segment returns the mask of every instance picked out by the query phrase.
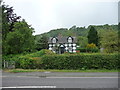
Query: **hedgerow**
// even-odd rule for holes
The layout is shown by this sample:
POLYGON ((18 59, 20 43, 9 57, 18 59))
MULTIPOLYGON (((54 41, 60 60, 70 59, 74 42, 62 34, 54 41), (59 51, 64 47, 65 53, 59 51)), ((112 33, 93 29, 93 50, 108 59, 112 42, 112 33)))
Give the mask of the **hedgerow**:
POLYGON ((11 63, 11 60, 13 62, 14 60, 15 64, 15 68, 30 69, 42 68, 41 56, 42 57, 44 55, 54 55, 54 53, 53 52, 49 50, 44 49, 42 50, 37 52, 24 55, 13 55, 3 56, 2 59, 2 63, 3 61, 2 65, 4 68, 4 61, 9 62, 7 63, 11 63))
POLYGON ((97 55, 93 54, 94 55, 89 54, 85 55, 87 54, 80 54, 74 55, 75 54, 71 55, 52 55, 52 56, 50 55, 46 55, 42 57, 42 64, 44 69, 117 69, 119 68, 118 63, 118 55, 116 54, 111 55, 107 54, 95 54, 97 55))
POLYGON ((59 55, 61 54, 55 54, 51 51, 47 50, 42 50, 40 51, 35 53, 24 55, 19 55, 13 56, 15 55, 5 56, 3 58, 3 62, 4 60, 7 61, 14 61, 15 63, 15 68, 30 69, 67 69, 65 70, 69 69, 74 70, 80 69, 78 70, 93 69, 119 69, 120 67, 118 64, 119 62, 118 54, 110 54, 94 53, 74 53, 68 54, 70 53, 63 54, 59 55))

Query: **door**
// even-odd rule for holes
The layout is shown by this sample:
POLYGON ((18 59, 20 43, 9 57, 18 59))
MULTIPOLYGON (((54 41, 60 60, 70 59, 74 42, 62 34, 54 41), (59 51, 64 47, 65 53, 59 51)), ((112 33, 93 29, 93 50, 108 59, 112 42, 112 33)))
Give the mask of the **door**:
POLYGON ((63 54, 65 52, 65 48, 63 47, 61 47, 60 50, 61 50, 61 54, 63 54))
POLYGON ((63 54, 65 52, 65 48, 62 44, 59 48, 59 54, 63 54))

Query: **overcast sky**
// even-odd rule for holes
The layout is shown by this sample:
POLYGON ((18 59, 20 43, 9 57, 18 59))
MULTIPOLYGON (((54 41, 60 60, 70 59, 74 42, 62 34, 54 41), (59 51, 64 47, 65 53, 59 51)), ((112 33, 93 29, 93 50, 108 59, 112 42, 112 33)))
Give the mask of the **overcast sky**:
POLYGON ((118 22, 118 0, 2 0, 6 3, 4 4, 7 4, 14 7, 15 10, 13 11, 19 16, 20 16, 27 21, 29 25, 33 25, 32 26, 35 30, 34 36, 36 34, 39 34, 50 31, 50 30, 58 28, 69 28, 73 26, 74 25, 81 27, 82 26, 94 25, 113 24, 117 24, 118 22))

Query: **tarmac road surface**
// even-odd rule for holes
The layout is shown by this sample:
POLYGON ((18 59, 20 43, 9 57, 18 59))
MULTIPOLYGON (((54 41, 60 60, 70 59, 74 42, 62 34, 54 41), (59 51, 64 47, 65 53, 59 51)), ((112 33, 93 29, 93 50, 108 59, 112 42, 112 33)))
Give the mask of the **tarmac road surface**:
POLYGON ((13 73, 3 72, 1 78, 2 76, 2 87, 5 88, 22 88, 20 87, 29 88, 118 88, 118 74, 117 72, 107 73, 81 73, 77 72, 73 73, 69 72, 68 73, 58 72, 37 72, 21 73, 13 73))

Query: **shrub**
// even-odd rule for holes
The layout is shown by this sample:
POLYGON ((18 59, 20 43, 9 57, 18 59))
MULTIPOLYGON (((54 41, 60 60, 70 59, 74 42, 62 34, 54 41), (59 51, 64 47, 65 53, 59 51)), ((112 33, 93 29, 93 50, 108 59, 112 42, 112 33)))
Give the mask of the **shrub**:
POLYGON ((87 69, 119 69, 120 67, 118 64, 119 61, 118 56, 120 55, 116 54, 110 54, 94 53, 78 53, 70 54, 68 53, 60 55, 58 54, 51 53, 51 51, 49 52, 46 50, 41 50, 43 51, 35 52, 37 53, 21 56, 23 55, 15 55, 3 56, 3 59, 6 60, 11 61, 9 60, 14 61, 15 61, 15 64, 16 68, 31 69, 75 69, 73 70, 80 69, 82 70, 87 69), (35 58, 33 55, 35 55, 36 54, 35 58))
POLYGON ((72 55, 51 55, 53 56, 49 55, 46 55, 42 57, 42 62, 44 70, 45 69, 115 69, 119 68, 118 65, 118 55, 116 54, 111 55, 105 54, 92 54, 94 55, 90 54, 89 55, 87 54, 88 55, 84 54, 78 54, 74 55, 74 54, 72 55))
POLYGON ((98 52, 99 52, 99 49, 97 48, 80 48, 76 49, 83 53, 88 52, 93 52, 91 53, 98 52))
POLYGON ((41 57, 44 55, 54 55, 54 53, 53 52, 49 50, 44 49, 35 53, 29 54, 28 54, 24 56, 19 57, 16 61, 16 68, 30 69, 34 69, 38 68, 41 69, 42 67, 41 57))
POLYGON ((94 43, 90 43, 92 44, 88 44, 86 48, 86 51, 89 52, 98 52, 99 50, 94 43))
POLYGON ((8 62, 10 65, 10 61, 14 61, 15 63, 15 68, 31 69, 39 68, 40 70, 42 67, 41 57, 44 55, 54 55, 54 53, 53 52, 49 50, 44 49, 42 50, 37 52, 24 55, 13 55, 3 56, 2 60, 3 60, 2 66, 4 66, 4 61, 8 62))
POLYGON ((50 54, 49 55, 55 54, 51 51, 46 49, 43 49, 37 52, 25 55, 23 56, 28 57, 40 57, 46 54, 50 54))
POLYGON ((77 50, 79 50, 81 52, 86 52, 87 51, 86 48, 77 48, 77 50))
POLYGON ((87 48, 96 48, 96 45, 93 43, 89 44, 87 44, 87 48))

